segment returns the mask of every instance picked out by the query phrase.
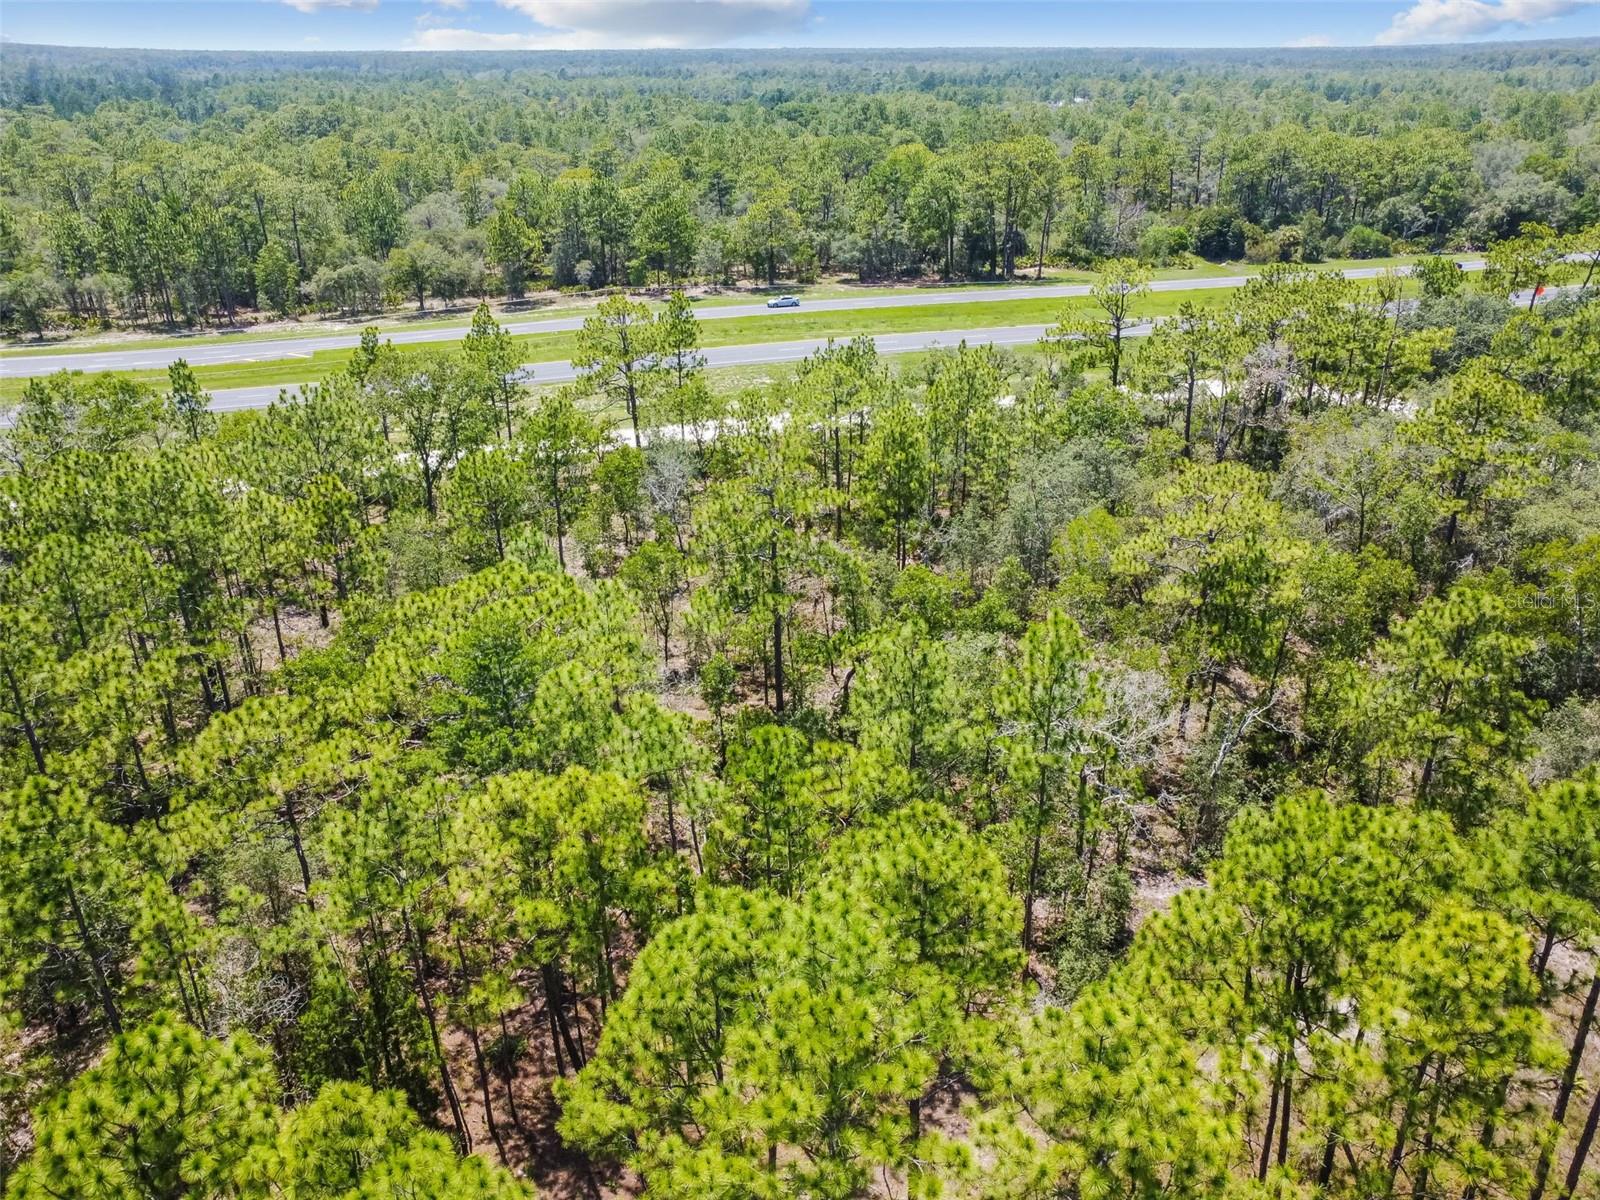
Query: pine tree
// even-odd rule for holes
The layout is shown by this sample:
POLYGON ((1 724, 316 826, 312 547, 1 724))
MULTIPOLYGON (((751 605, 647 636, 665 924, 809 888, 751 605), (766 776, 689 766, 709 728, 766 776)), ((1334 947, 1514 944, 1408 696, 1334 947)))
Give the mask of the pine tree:
POLYGON ((508 537, 531 516, 533 488, 526 463, 507 446, 497 446, 471 451, 459 461, 444 484, 445 509, 468 530, 492 545, 493 561, 504 561, 508 537))
POLYGON ((948 651, 942 643, 929 637, 925 624, 915 618, 883 630, 864 647, 861 660, 853 670, 843 721, 854 731, 863 750, 883 752, 889 761, 932 780, 943 780, 959 761, 966 723, 948 651))
POLYGON ((687 588, 686 557, 658 524, 655 537, 639 544, 623 562, 618 573, 620 580, 637 595, 661 639, 663 666, 671 661, 671 636, 675 603, 687 588))
POLYGON ((1454 549, 1462 517, 1474 515, 1485 501, 1514 500, 1539 479, 1538 463, 1532 447, 1532 429, 1542 410, 1538 397, 1496 371, 1490 362, 1475 359, 1452 379, 1449 388, 1402 429, 1405 437, 1434 451, 1429 471, 1439 492, 1441 509, 1447 518, 1442 540, 1447 554, 1454 549))
POLYGON ((430 516, 437 514, 439 482, 463 455, 483 444, 492 432, 495 418, 480 379, 475 379, 460 357, 436 351, 393 357, 383 362, 379 386, 383 410, 398 423, 404 446, 419 483, 424 505, 430 516))
POLYGON ((1043 342, 1048 349, 1087 363, 1106 365, 1109 370, 1113 388, 1122 382, 1125 338, 1134 322, 1133 310, 1149 292, 1150 272, 1133 260, 1116 259, 1104 264, 1090 294, 1101 315, 1067 313, 1045 336, 1043 342))
MULTIPOLYGON (((1553 782, 1529 796, 1523 810, 1509 815, 1490 833, 1491 844, 1507 847, 1510 856, 1506 900, 1509 910, 1531 923, 1537 938, 1532 963, 1537 980, 1548 989, 1547 972, 1553 951, 1560 945, 1594 945, 1600 938, 1600 780, 1591 778, 1553 782)), ((1584 990, 1579 1017, 1553 1099, 1550 1118, 1558 1132, 1564 1127, 1600 1002, 1600 971, 1595 971, 1584 990)), ((1554 1139, 1546 1138, 1540 1147, 1529 1200, 1540 1200, 1547 1188, 1560 1134, 1554 1139)), ((1573 1177, 1583 1164, 1577 1159, 1573 1177)))
POLYGON ((122 968, 140 875, 123 831, 107 819, 80 786, 40 774, 0 796, 0 861, 6 864, 7 885, 0 897, 0 943, 5 946, 0 983, 9 997, 25 986, 48 963, 55 963, 62 999, 84 998, 97 1007, 108 1030, 117 1034, 123 1031, 122 968))
POLYGON ((503 418, 505 439, 508 443, 514 438, 513 415, 515 403, 520 393, 520 383, 515 374, 520 362, 520 356, 510 334, 494 319, 486 302, 481 302, 474 313, 472 325, 462 343, 462 351, 466 362, 483 377, 482 385, 498 407, 503 418))
POLYGON ((951 514, 961 512, 976 491, 986 505, 995 501, 1003 488, 1006 454, 998 404, 1002 383, 998 360, 992 346, 969 347, 962 343, 955 352, 936 364, 927 393, 925 418, 932 457, 946 479, 946 506, 951 514))
MULTIPOLYGON (((579 386, 589 391, 602 393, 611 404, 622 408, 631 425, 634 447, 643 448, 640 410, 658 391, 661 373, 657 342, 657 326, 647 308, 619 294, 602 302, 591 317, 586 318, 578 336, 572 362, 581 372, 579 386)), ((681 339, 680 323, 666 326, 681 339)))
POLYGON ((888 385, 871 339, 859 337, 844 345, 831 344, 804 360, 798 369, 799 405, 814 425, 815 450, 820 485, 832 489, 834 537, 842 538, 858 467, 868 417, 888 385))
POLYGON ((242 1034, 221 1042, 207 1039, 191 1027, 167 1014, 157 1014, 144 1024, 117 1036, 103 1062, 87 1071, 38 1114, 35 1150, 9 1184, 8 1200, 40 1200, 67 1195, 92 1200, 167 1200, 175 1195, 232 1195, 234 1178, 244 1162, 272 1138, 274 1117, 272 1075, 264 1054, 242 1034))
POLYGON ((1163 399, 1182 401, 1184 457, 1193 458, 1197 402, 1203 404, 1212 379, 1218 378, 1221 392, 1227 390, 1229 370, 1236 355, 1235 335, 1223 317, 1206 312, 1189 300, 1182 303, 1174 317, 1156 324, 1137 355, 1134 374, 1142 385, 1159 390, 1163 399))
POLYGON ((715 619, 707 610, 744 624, 751 643, 759 647, 772 711, 781 715, 795 698, 793 639, 785 641, 803 578, 818 570, 820 538, 813 521, 826 505, 829 493, 810 484, 800 472, 801 444, 795 436, 774 429, 770 414, 759 409, 749 415, 749 430, 736 449, 739 473, 708 488, 695 510, 695 558, 708 579, 692 598, 691 613, 704 625, 715 619))
POLYGON ((886 403, 874 408, 870 433, 862 450, 859 470, 863 507, 872 519, 890 526, 897 565, 904 570, 909 558, 912 525, 928 503, 934 477, 927 425, 908 396, 896 389, 886 403))
POLYGON ((520 443, 534 485, 551 513, 557 560, 566 567, 565 538, 581 506, 602 434, 593 422, 577 408, 572 391, 559 389, 542 397, 522 428, 520 443))
POLYGON ((1354 699, 1350 721, 1362 724, 1374 747, 1368 756, 1380 794, 1393 792, 1392 773, 1406 766, 1417 803, 1449 812, 1461 829, 1476 825, 1488 815, 1510 767, 1519 759, 1541 706, 1522 691, 1519 662, 1533 650, 1533 642, 1520 631, 1517 614, 1493 580, 1475 574, 1460 581, 1446 595, 1430 597, 1380 648, 1377 678, 1354 699))
POLYGON ((170 365, 168 370, 170 385, 166 406, 168 420, 181 430, 190 443, 196 443, 214 427, 214 419, 209 410, 210 397, 201 388, 192 370, 184 359, 178 359, 170 365))
POLYGON ((995 687, 994 707, 1001 719, 1001 756, 1014 807, 1021 861, 1015 870, 1023 895, 1022 947, 1026 953, 1034 950, 1036 929, 1035 903, 1042 885, 1047 832, 1055 831, 1060 816, 1071 811, 1081 849, 1091 805, 1090 763, 1103 751, 1090 724, 1104 706, 1099 681, 1090 663, 1090 648, 1079 626, 1061 610, 1052 610, 1023 637, 1016 662, 1003 668, 995 687))

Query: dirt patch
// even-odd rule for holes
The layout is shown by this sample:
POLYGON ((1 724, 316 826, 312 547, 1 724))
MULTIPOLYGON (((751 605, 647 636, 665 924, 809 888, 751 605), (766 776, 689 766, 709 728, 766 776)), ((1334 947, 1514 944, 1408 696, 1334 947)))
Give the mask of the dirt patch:
POLYGON ((1136 874, 1129 924, 1135 932, 1148 918, 1168 910, 1178 895, 1193 888, 1205 886, 1204 881, 1188 876, 1165 874, 1142 877, 1136 874))
POLYGON ((278 629, 282 637, 285 654, 281 657, 271 615, 259 618, 250 625, 248 634, 259 668, 264 672, 273 671, 305 649, 324 649, 331 643, 341 623, 340 611, 329 608, 327 627, 323 626, 320 614, 302 609, 286 607, 278 612, 278 629))
MULTIPOLYGON (((552 1091, 556 1068, 542 1007, 530 1005, 507 1015, 507 1027, 519 1045, 509 1082, 493 1062, 489 1066, 489 1102, 493 1105, 497 1131, 491 1133, 475 1057, 468 1034, 456 1027, 441 1028, 441 1037, 463 1108, 474 1152, 501 1164, 518 1177, 532 1182, 544 1200, 618 1200, 638 1194, 637 1182, 625 1172, 591 1164, 586 1156, 566 1145, 555 1128, 561 1111, 552 1091)), ((583 1038, 591 1048, 599 1034, 598 1025, 586 1019, 583 1038)), ((442 1105, 435 1117, 442 1128, 450 1128, 449 1110, 442 1105)), ((486 1055, 491 1049, 486 1030, 483 1036, 486 1055)))

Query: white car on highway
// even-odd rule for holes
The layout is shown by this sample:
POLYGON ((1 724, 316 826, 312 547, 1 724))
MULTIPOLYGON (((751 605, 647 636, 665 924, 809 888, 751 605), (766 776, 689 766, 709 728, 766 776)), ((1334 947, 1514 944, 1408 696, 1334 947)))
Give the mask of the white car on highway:
POLYGON ((798 297, 791 295, 783 295, 768 300, 765 305, 769 308, 786 308, 797 307, 801 304, 798 297))

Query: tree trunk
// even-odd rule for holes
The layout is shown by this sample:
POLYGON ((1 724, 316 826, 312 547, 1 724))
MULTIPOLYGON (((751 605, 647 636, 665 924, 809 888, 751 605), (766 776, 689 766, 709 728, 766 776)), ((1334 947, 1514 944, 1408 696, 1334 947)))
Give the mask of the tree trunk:
POLYGON ((552 467, 552 492, 556 523, 556 539, 559 564, 564 571, 566 567, 564 555, 564 517, 561 490, 556 470, 552 467))
POLYGON ((1271 1082, 1270 1101, 1263 1133, 1257 1171, 1258 1181, 1265 1181, 1269 1167, 1277 1124, 1282 1083, 1283 1061, 1280 1056, 1275 1063, 1271 1082))
POLYGON ((513 1066, 511 1056, 515 1042, 505 1016, 502 1012, 499 1020, 502 1036, 502 1053, 497 1056, 506 1093, 507 1104, 514 1126, 520 1131, 524 1128, 515 1096, 513 1066))
POLYGON ((460 1100, 452 1078, 442 1044, 436 1013, 426 979, 425 950, 420 934, 414 929, 407 910, 402 908, 401 913, 404 930, 410 947, 414 985, 425 1016, 444 1094, 456 1129, 458 1146, 462 1154, 471 1150, 471 1141, 460 1100))
POLYGON ((1284 1079, 1279 1124, 1277 1155, 1277 1164, 1281 1167, 1286 1165, 1288 1149, 1288 1140, 1292 1114, 1293 1078, 1294 1063, 1292 1057, 1284 1079))
POLYGON ((1414 1115, 1415 1102, 1425 1080, 1432 1058, 1431 1053, 1418 1064, 1412 1082, 1410 1093, 1406 1098, 1396 1132, 1396 1138, 1390 1153, 1387 1165, 1388 1177, 1387 1195, 1392 1195, 1399 1172, 1414 1115))
MULTIPOLYGON (((559 1035, 559 1041, 565 1045, 569 1060, 575 1070, 580 1069, 587 1059, 575 1041, 565 1017, 565 1000, 566 992, 561 979, 559 968, 554 964, 546 964, 541 970, 545 987, 547 1007, 550 1011, 552 1027, 559 1035)), ((558 1067, 560 1059, 560 1048, 558 1044, 557 1051, 558 1067)))
MULTIPOLYGON (((1514 1076, 1508 1073, 1503 1078, 1495 1094, 1495 1101, 1491 1114, 1485 1122, 1480 1133, 1479 1144, 1487 1151, 1492 1151, 1495 1141, 1497 1129, 1497 1117, 1505 1108, 1514 1076)), ((1461 1200, 1475 1200, 1479 1190, 1477 1183, 1473 1182, 1464 1189, 1461 1200)))
POLYGON ((1192 438, 1192 417, 1197 384, 1197 379, 1191 371, 1188 376, 1184 420, 1184 455, 1186 459, 1192 459, 1193 455, 1192 438))
POLYGON ((297 810, 292 800, 286 796, 281 803, 281 811, 290 833, 290 838, 300 871, 305 892, 307 906, 314 911, 316 907, 312 895, 312 878, 301 835, 297 810))
MULTIPOLYGON (((1585 1003, 1576 1029, 1573 1043, 1550 1118, 1559 1129, 1563 1125, 1583 1055, 1587 1038, 1593 1023, 1600 997, 1600 970, 1597 971, 1586 997, 1585 1003)), ((1535 1179, 1528 1200, 1541 1200, 1555 1153, 1555 1142, 1541 1152, 1535 1171, 1535 1179)))
POLYGON ((481 1044, 479 1032, 475 1025, 468 1025, 467 1030, 473 1051, 480 1089, 485 1109, 486 1122, 491 1137, 503 1161, 505 1157, 505 1147, 494 1112, 489 1082, 489 1072, 481 1044))
POLYGON ((774 699, 774 712, 781 716, 784 711, 784 699, 783 620, 781 612, 775 609, 773 616, 774 671, 773 681, 774 699))
POLYGON ((8 663, 5 668, 5 676, 14 701, 18 718, 21 723, 38 772, 41 776, 47 772, 41 743, 36 730, 28 714, 27 709, 19 684, 11 667, 8 663))
MULTIPOLYGON (((1041 856, 1045 801, 1044 786, 1041 782, 1036 809, 1024 902, 1023 948, 1026 955, 1032 952, 1034 934, 1034 909, 1041 856)), ((1028 968, 1025 962, 1024 971, 1028 968)))
POLYGON ((1569 1200, 1573 1196, 1582 1177, 1583 1168, 1588 1154, 1593 1144, 1597 1129, 1600 1124, 1600 1088, 1597 1088, 1595 1097, 1592 1103, 1566 1178, 1561 1200, 1569 1200))
POLYGON ((121 1034, 123 1030, 119 1011, 108 981, 101 965, 95 939, 90 931, 74 886, 70 878, 65 881, 70 909, 82 943, 85 956, 88 961, 95 986, 108 1022, 114 1034, 121 1034))
MULTIPOLYGON (((473 1051, 476 1070, 485 1111, 486 1125, 503 1161, 505 1157, 505 1148, 495 1115, 489 1083, 489 1071, 481 1043, 480 1032, 476 1023, 464 1024, 473 1051)), ((468 969, 463 947, 458 936, 456 942, 457 961, 463 985, 467 983, 468 969)))

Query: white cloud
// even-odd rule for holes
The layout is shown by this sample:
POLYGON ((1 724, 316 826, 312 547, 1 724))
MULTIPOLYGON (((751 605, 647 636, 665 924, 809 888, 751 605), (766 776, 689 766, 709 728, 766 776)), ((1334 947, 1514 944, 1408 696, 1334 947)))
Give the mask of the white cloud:
POLYGON ((425 9, 417 17, 413 27, 417 31, 422 31, 444 27, 449 27, 460 18, 453 14, 433 9, 425 9))
POLYGON ((469 29, 443 28, 419 30, 412 43, 419 49, 536 49, 685 48, 722 45, 752 39, 763 39, 800 29, 810 16, 810 0, 499 0, 501 5, 531 18, 540 28, 530 32, 487 33, 469 29))
POLYGON ((1393 44, 1453 41, 1516 27, 1526 27, 1563 17, 1600 0, 1416 0, 1411 7, 1395 15, 1390 27, 1376 37, 1377 44, 1393 44))
POLYGON ((461 28, 428 28, 421 22, 405 48, 430 51, 548 49, 557 47, 543 36, 518 33, 493 33, 461 28))
POLYGON ((444 8, 459 10, 463 10, 467 8, 468 0, 432 0, 432 2, 444 8))
POLYGON ((1320 33, 1304 35, 1285 44, 1290 48, 1315 48, 1330 47, 1336 44, 1331 35, 1320 33))
POLYGON ((377 7, 378 0, 281 0, 286 4, 300 12, 310 14, 326 8, 348 8, 364 10, 371 10, 377 7))

